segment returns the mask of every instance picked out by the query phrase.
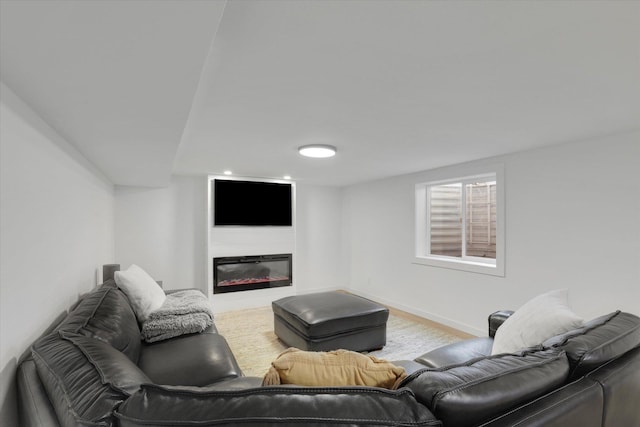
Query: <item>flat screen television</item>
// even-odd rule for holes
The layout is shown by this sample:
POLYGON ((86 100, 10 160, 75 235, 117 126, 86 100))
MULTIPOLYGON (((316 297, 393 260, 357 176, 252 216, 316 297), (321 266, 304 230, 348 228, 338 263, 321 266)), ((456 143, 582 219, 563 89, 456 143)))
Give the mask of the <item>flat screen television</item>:
POLYGON ((292 226, 292 185, 284 183, 215 179, 213 189, 213 205, 214 226, 292 226))

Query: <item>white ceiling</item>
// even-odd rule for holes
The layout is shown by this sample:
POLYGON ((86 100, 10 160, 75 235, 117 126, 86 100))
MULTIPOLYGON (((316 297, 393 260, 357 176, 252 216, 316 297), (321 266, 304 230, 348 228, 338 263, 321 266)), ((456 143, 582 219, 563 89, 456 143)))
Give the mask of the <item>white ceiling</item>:
POLYGON ((208 53, 224 6, 223 2, 181 1, 150 1, 0 0, 0 79, 66 139, 75 146, 115 184, 151 186, 161 186, 169 183, 174 160, 208 53))
POLYGON ((100 1, 84 2, 51 0, 20 2, 1 0, 1 79, 118 185, 166 186, 172 174, 219 174, 228 168, 238 175, 275 178, 288 174, 302 182, 340 186, 538 147, 640 128, 640 1, 322 1, 100 1), (295 148, 315 141, 338 146, 338 155, 333 159, 315 160, 299 157, 295 148))

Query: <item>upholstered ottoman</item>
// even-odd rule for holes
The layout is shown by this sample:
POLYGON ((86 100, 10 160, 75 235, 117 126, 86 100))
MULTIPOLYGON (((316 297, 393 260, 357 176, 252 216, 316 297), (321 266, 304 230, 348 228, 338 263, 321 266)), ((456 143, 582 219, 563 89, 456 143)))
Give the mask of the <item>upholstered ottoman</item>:
POLYGON ((355 351, 364 351, 382 348, 386 343, 386 324, 389 314, 388 309, 374 302, 358 296, 337 292, 324 292, 283 298, 272 303, 274 318, 274 332, 283 342, 289 346, 309 351, 327 351, 339 349, 345 349, 355 351))

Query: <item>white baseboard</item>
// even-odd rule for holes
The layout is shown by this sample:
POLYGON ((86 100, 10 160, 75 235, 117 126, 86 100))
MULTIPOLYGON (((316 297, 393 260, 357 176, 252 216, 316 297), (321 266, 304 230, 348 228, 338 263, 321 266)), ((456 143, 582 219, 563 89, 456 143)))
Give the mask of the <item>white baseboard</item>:
POLYGON ((279 287, 247 291, 216 294, 209 295, 212 303, 214 314, 231 311, 269 306, 274 301, 284 297, 296 295, 296 291, 295 286, 289 286, 285 287, 279 287))
POLYGON ((297 294, 297 295, 301 295, 314 293, 325 292, 336 291, 341 290, 345 290, 345 288, 343 287, 321 287, 323 288, 318 288, 306 289, 302 290, 298 289, 297 294))
POLYGON ((347 288, 347 291, 387 306, 395 308, 441 324, 478 337, 487 336, 487 330, 483 330, 469 325, 458 322, 452 319, 440 316, 427 311, 403 304, 392 300, 381 298, 375 295, 360 291, 347 288))

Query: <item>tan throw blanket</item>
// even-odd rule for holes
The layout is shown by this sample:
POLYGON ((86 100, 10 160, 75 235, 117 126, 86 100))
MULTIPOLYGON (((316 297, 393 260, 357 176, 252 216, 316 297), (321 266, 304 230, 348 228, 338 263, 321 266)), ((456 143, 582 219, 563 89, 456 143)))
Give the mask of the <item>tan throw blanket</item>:
POLYGON ((271 367, 263 379, 263 385, 294 384, 304 386, 368 386, 395 389, 406 376, 404 368, 396 366, 386 361, 370 356, 347 350, 339 350, 328 352, 309 352, 300 350, 296 348, 290 348, 278 356, 272 363, 271 367))
POLYGON ((201 332, 213 324, 213 314, 209 300, 200 292, 196 290, 184 290, 168 294, 163 304, 158 310, 151 312, 149 316, 142 326, 141 334, 143 339, 147 342, 154 342, 163 340, 186 334, 201 332))

